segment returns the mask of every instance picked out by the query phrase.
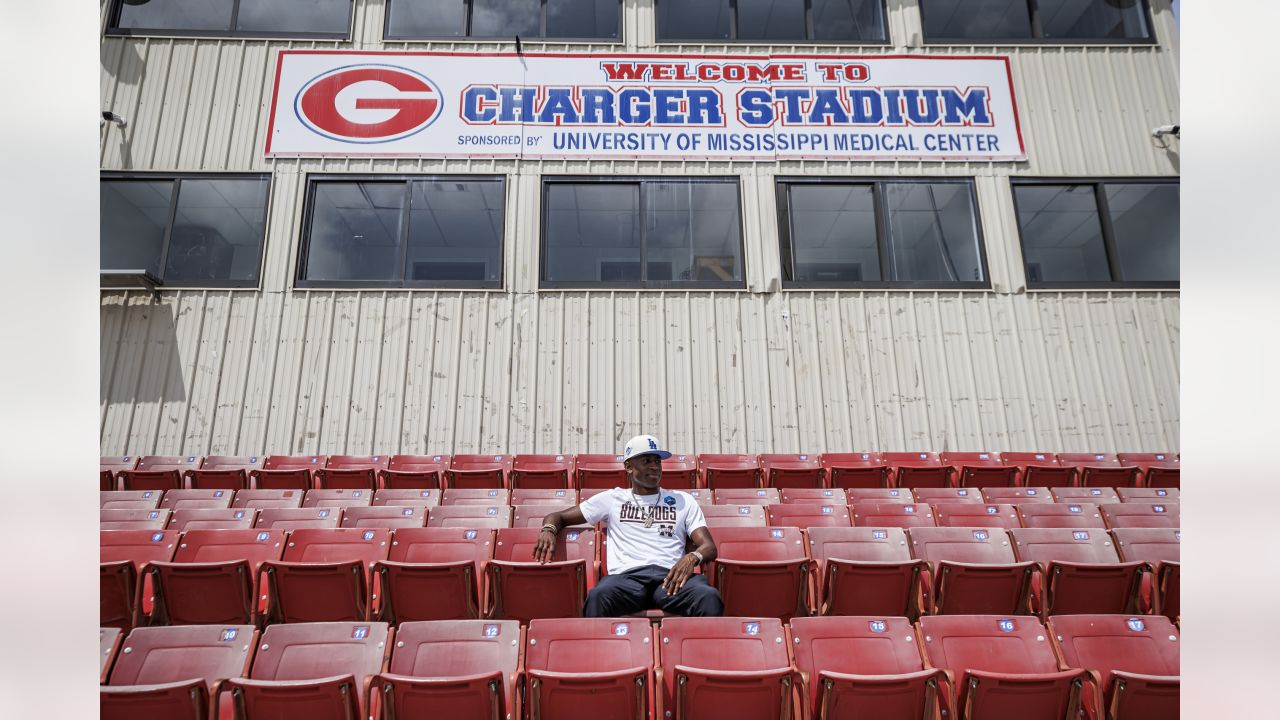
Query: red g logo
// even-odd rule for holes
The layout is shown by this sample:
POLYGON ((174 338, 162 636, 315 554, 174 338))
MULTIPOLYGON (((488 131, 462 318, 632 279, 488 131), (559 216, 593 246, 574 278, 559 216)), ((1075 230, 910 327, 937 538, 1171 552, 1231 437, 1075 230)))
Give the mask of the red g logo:
POLYGON ((441 104, 439 91, 427 77, 402 67, 379 64, 368 64, 342 67, 325 73, 309 81, 295 97, 294 110, 299 120, 314 132, 334 140, 355 143, 383 143, 410 136, 429 126, 439 114, 441 104))

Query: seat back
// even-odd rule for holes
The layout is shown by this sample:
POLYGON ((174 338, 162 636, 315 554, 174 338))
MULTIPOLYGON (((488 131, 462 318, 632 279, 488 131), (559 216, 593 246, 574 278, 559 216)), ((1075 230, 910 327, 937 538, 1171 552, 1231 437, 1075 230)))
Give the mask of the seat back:
POLYGON ((1033 503, 1016 505, 1020 523, 1024 528, 1090 528, 1105 529, 1105 524, 1097 505, 1083 502, 1061 502, 1057 503, 1033 503))
POLYGON ((332 507, 336 508, 357 507, 367 507, 371 505, 374 491, 369 489, 344 489, 314 489, 306 491, 302 504, 302 508, 332 507))
MULTIPOLYGON (((694 499, 696 503, 703 507, 715 505, 715 494, 713 490, 705 488, 690 488, 683 491, 690 495, 694 499)), ((583 501, 587 497, 583 495, 583 501)))
POLYGON ((1063 465, 1055 454, 1042 452, 1003 452, 1002 459, 1007 463, 1014 465, 1018 468, 1018 485, 1040 487, 1063 487, 1076 485, 1076 473, 1075 468, 1063 465))
POLYGON ((753 455, 704 453, 697 456, 697 466, 702 486, 717 490, 723 488, 759 488, 762 484, 762 471, 759 459, 753 455))
POLYGON ((848 501, 845 490, 840 488, 798 488, 793 487, 781 489, 781 503, 786 504, 847 505, 848 501))
POLYGON ((920 527, 908 529, 907 534, 914 557, 929 562, 933 569, 932 612, 937 613, 970 614, 1003 613, 1026 613, 1031 611, 1030 600, 1034 563, 1018 563, 1007 531, 1001 528, 938 528, 920 527))
POLYGON ((765 510, 767 521, 770 526, 803 528, 814 527, 851 527, 850 509, 846 505, 832 504, 794 504, 788 505, 776 504, 767 506, 765 510))
POLYGON ((1136 467, 1122 465, 1115 454, 1107 453, 1058 453, 1058 459, 1062 465, 1075 468, 1079 485, 1086 487, 1096 486, 1115 487, 1128 487, 1136 485, 1141 471, 1136 467))
POLYGON ((884 452, 884 459, 891 469, 891 486, 907 488, 928 487, 940 488, 951 486, 951 468, 943 464, 938 454, 933 452, 884 452))
POLYGON ((626 618, 573 618, 569 619, 533 619, 528 626, 525 662, 531 720, 558 718, 591 717, 604 715, 628 718, 648 717, 654 705, 654 651, 650 624, 646 619, 626 618))
POLYGON ((391 530, 383 528, 348 529, 337 528, 315 529, 305 528, 291 531, 280 562, 263 563, 261 575, 267 581, 265 588, 268 597, 267 621, 288 622, 312 622, 336 620, 355 621, 369 617, 372 598, 378 595, 369 579, 375 563, 388 557, 391 530))
POLYGON ((806 530, 810 554, 816 566, 813 590, 819 615, 902 615, 913 618, 919 614, 921 581, 924 563, 911 558, 905 532, 900 528, 831 528, 813 527, 806 530))
POLYGON ((405 622, 400 624, 386 674, 375 681, 374 691, 384 704, 387 717, 478 718, 521 718, 518 687, 521 652, 525 644, 519 622, 495 620, 454 620, 446 622, 434 621, 405 622), (433 678, 431 682, 415 682, 414 678, 433 678))
POLYGON ((286 489, 305 490, 314 487, 315 471, 323 468, 328 456, 294 456, 275 455, 266 457, 262 470, 250 473, 252 487, 260 489, 286 489))
POLYGON ((388 468, 391 456, 383 455, 357 456, 335 455, 328 457, 323 469, 352 470, 361 470, 368 469, 379 470, 388 468))
POLYGON ((1176 487, 1140 487, 1136 488, 1120 487, 1115 490, 1121 502, 1148 502, 1152 503, 1171 502, 1180 502, 1180 490, 1176 487))
POLYGON ((1123 561, 1144 561, 1156 566, 1165 562, 1180 562, 1180 528, 1115 528, 1110 531, 1116 542, 1116 547, 1123 561))
POLYGON ((795 681, 782 625, 777 618, 751 617, 664 617, 659 627, 659 664, 664 670, 662 681, 663 709, 677 718, 755 717, 790 717, 790 703, 795 681))
POLYGON ((123 469, 116 472, 122 490, 164 490, 182 488, 184 484, 183 476, 186 471, 198 468, 200 460, 199 456, 145 456, 140 458, 136 470, 123 469))
POLYGON ((328 456, 323 468, 315 469, 317 487, 327 489, 361 489, 370 495, 378 486, 379 473, 388 467, 390 456, 384 455, 356 456, 340 456, 328 456))
POLYGON ((524 623, 539 617, 580 617, 587 592, 597 582, 598 562, 597 534, 593 528, 567 528, 557 535, 550 562, 543 564, 533 559, 533 550, 540 534, 539 528, 497 529, 492 562, 485 568, 486 582, 489 601, 487 612, 489 617, 517 619, 524 623))
POLYGON ((504 489, 494 488, 450 488, 442 492, 440 500, 440 506, 469 505, 510 505, 510 492, 504 489))
POLYGON ((482 527, 493 528, 506 528, 511 526, 511 507, 507 505, 454 505, 450 506, 441 506, 431 509, 427 521, 427 527, 470 528, 482 527))
POLYGON ((219 680, 247 675, 258 635, 253 625, 187 625, 181 626, 141 627, 133 629, 125 639, 107 684, 113 686, 166 684, 186 680, 201 679, 210 684, 219 680))
POLYGON ((561 488, 519 488, 512 491, 510 503, 512 506, 529 505, 540 505, 553 506, 560 509, 572 507, 579 503, 577 490, 561 488))
POLYGON ((1050 489, 1055 502, 1084 502, 1096 504, 1113 503, 1120 503, 1120 498, 1115 489, 1104 487, 1056 487, 1050 489))
POLYGON ((867 502, 878 503, 889 503, 893 502, 908 503, 916 502, 914 493, 922 488, 913 489, 907 488, 863 488, 853 487, 844 489, 849 505, 867 502))
POLYGON ((963 487, 1014 486, 1017 481, 1018 468, 1004 460, 998 452, 943 452, 940 461, 951 469, 951 475, 956 486, 963 487))
POLYGON ((701 505, 702 512, 709 528, 734 527, 766 527, 766 507, 759 505, 701 505))
POLYGON ((139 572, 147 562, 171 560, 176 552, 180 533, 175 530, 118 530, 102 529, 100 533, 100 562, 131 561, 139 572))
POLYGON ((231 507, 234 491, 227 489, 173 489, 165 492, 160 504, 161 508, 173 510, 194 509, 226 509, 231 507))
POLYGON ((294 470, 314 470, 324 467, 328 457, 323 455, 312 456, 304 455, 293 456, 279 455, 270 455, 265 458, 262 469, 269 471, 294 470))
POLYGON ((995 527, 1007 529, 1021 527, 1017 511, 1013 505, 999 504, 956 502, 954 503, 941 503, 933 506, 935 521, 939 527, 995 527))
POLYGON ((401 621, 478 618, 482 610, 480 590, 484 568, 492 557, 495 543, 495 530, 485 528, 405 528, 394 531, 387 562, 378 564, 378 573, 383 585, 382 620, 401 621))
POLYGON ((451 462, 451 456, 444 454, 432 454, 430 455, 394 455, 389 457, 387 467, 378 473, 381 488, 398 489, 421 489, 430 488, 438 490, 444 486, 445 474, 451 462))
POLYGON ((831 487, 846 488, 890 488, 890 470, 881 453, 861 452, 863 453, 825 453, 819 456, 820 465, 827 471, 828 482, 831 487))
POLYGON ((137 456, 100 456, 100 470, 115 473, 121 470, 131 470, 136 469, 140 458, 137 456))
POLYGON ((173 512, 168 525, 169 529, 183 532, 194 529, 251 529, 257 518, 258 511, 254 509, 225 508, 227 509, 180 509, 173 512))
POLYGON ((247 717, 335 718, 352 711, 362 718, 367 712, 362 694, 366 678, 383 671, 390 633, 387 623, 371 622, 280 623, 268 626, 261 637, 250 673, 251 680, 285 682, 280 684, 247 686, 228 683, 247 717), (328 683, 287 683, 287 681, 315 681, 336 676, 350 676, 350 680, 340 680, 328 683))
POLYGON ((180 473, 199 467, 201 459, 199 456, 144 456, 140 458, 136 469, 141 472, 155 472, 176 470, 180 473))
POLYGON ((1133 502, 1117 504, 1102 504, 1100 510, 1107 525, 1110 529, 1125 528, 1180 528, 1180 517, 1179 502, 1147 503, 1133 502))
POLYGON ((185 533, 171 563, 157 563, 152 565, 148 574, 156 589, 155 622, 177 625, 216 624, 240 624, 256 622, 265 604, 257 593, 256 574, 263 562, 280 560, 287 534, 282 530, 210 530, 196 529, 185 533))
POLYGON ((304 528, 291 531, 281 559, 285 562, 316 563, 340 563, 359 560, 367 570, 377 561, 388 558, 392 532, 385 528, 326 528, 322 529, 304 528))
POLYGON ((897 527, 901 528, 918 527, 936 527, 931 505, 916 503, 899 503, 861 502, 850 506, 852 524, 856 527, 897 527))
POLYGON ((439 505, 441 493, 438 489, 405 489, 387 488, 376 491, 373 499, 372 506, 417 506, 427 508, 433 508, 439 505))
POLYGON ((825 484, 826 471, 822 468, 818 454, 760 454, 758 459, 764 474, 764 483, 767 487, 799 489, 819 489, 825 484))
POLYGON ((980 488, 974 487, 960 487, 958 488, 916 488, 910 492, 914 494, 916 502, 937 505, 960 503, 984 503, 980 488))
POLYGON ((1108 705, 1112 710, 1110 717, 1155 720, 1179 716, 1180 637, 1176 627, 1165 616, 1101 615, 1067 615, 1050 618, 1047 627, 1067 666, 1088 669, 1100 673, 1103 687, 1108 689, 1108 705))
POLYGON ((426 527, 397 529, 393 534, 387 559, 394 562, 420 564, 435 564, 456 562, 465 560, 473 563, 478 575, 493 556, 495 544, 495 530, 488 528, 454 528, 426 527))
POLYGON ((513 456, 500 454, 496 455, 461 454, 452 456, 449 468, 446 472, 446 483, 448 488, 495 488, 504 489, 509 487, 509 476, 514 465, 513 456))
POLYGON ((924 560, 936 565, 940 561, 993 565, 1017 563, 1009 535, 1003 528, 917 527, 906 530, 913 557, 924 560))
POLYGON ((340 522, 341 508, 326 508, 264 508, 259 510, 258 518, 255 522, 255 528, 292 530, 311 528, 311 529, 338 528, 340 522))
POLYGON ((102 509, 100 513, 100 530, 164 530, 169 520, 171 511, 165 509, 149 510, 142 510, 102 509))
POLYGON ((570 488, 574 472, 574 456, 562 454, 518 454, 514 456, 511 474, 511 488, 536 488, 565 489, 570 488))
MULTIPOLYGON (((695 456, 683 454, 674 454, 670 457, 661 461, 662 475, 661 485, 668 489, 688 489, 699 487, 699 472, 695 456)), ((619 487, 627 487, 627 481, 624 481, 619 487)))
POLYGON ((199 468, 185 471, 189 486, 193 489, 220 489, 239 490, 249 487, 250 474, 263 468, 265 458, 260 456, 207 456, 200 464, 199 468))
POLYGON ((721 488, 713 491, 713 504, 734 505, 745 505, 749 504, 764 505, 777 504, 781 502, 779 490, 775 488, 721 488))
POLYGON ((717 558, 710 565, 711 580, 722 596, 725 615, 734 616, 760 615, 780 618, 785 622, 795 615, 808 615, 809 603, 810 560, 801 531, 796 527, 723 527, 715 531, 717 558))
POLYGON ((233 498, 231 508, 300 508, 306 492, 298 489, 244 489, 236 492, 233 498))
POLYGON ((343 510, 339 528, 362 528, 371 527, 391 529, 400 528, 424 528, 429 510, 421 506, 381 506, 379 507, 348 507, 343 510))
POLYGON ((245 559, 255 573, 262 562, 269 560, 280 560, 285 549, 286 531, 280 530, 250 529, 246 530, 194 529, 185 533, 172 561, 178 563, 218 563, 245 559))
POLYGON ((625 487, 628 483, 622 455, 606 454, 578 454, 576 458, 574 487, 581 489, 593 488, 598 489, 609 489, 615 487, 625 487))
POLYGON ((540 528, 545 518, 549 513, 565 509, 554 505, 542 504, 534 504, 532 505, 516 505, 512 507, 512 515, 511 528, 540 528))
POLYGON ((1139 469, 1138 486, 1143 487, 1160 487, 1175 488, 1180 486, 1180 459, 1176 454, 1168 453, 1119 453, 1117 457, 1122 466, 1135 466, 1139 469))
POLYGON ((1010 531, 1018 561, 1033 561, 1039 564, 1044 575, 1041 585, 1043 615, 1103 612, 1133 612, 1139 609, 1137 605, 1144 569, 1140 563, 1122 566, 1112 538, 1102 529, 1054 528, 1024 528, 1010 531))
POLYGON ((982 488, 982 494, 985 502, 999 504, 1055 503, 1054 498, 1048 487, 998 487, 982 488))
POLYGON ((110 490, 99 492, 100 509, 154 510, 159 508, 164 492, 157 490, 142 490, 120 491, 110 490))

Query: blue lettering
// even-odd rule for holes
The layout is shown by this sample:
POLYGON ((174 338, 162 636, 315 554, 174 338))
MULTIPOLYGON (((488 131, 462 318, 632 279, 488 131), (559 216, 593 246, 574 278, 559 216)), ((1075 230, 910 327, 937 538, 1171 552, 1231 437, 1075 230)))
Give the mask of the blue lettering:
POLYGON ((721 112, 719 95, 715 91, 703 89, 692 89, 687 91, 688 99, 688 123, 696 125, 720 125, 724 122, 721 112))
POLYGON ((814 93, 814 101, 811 108, 809 119, 809 124, 847 124, 849 120, 848 114, 840 103, 837 89, 817 89, 814 93))
POLYGON ((848 93, 852 104, 852 112, 851 121, 855 124, 879 124, 884 118, 883 106, 883 99, 879 91, 868 89, 850 89, 848 93))
POLYGON ((942 94, 944 120, 946 124, 974 124, 987 125, 992 123, 987 106, 987 90, 982 88, 973 88, 962 94, 954 89, 943 89, 942 94))
POLYGON ((648 91, 641 89, 627 89, 619 93, 619 116, 622 122, 628 124, 647 124, 651 117, 651 109, 649 103, 648 91))
POLYGON ((739 118, 742 123, 749 126, 768 126, 775 120, 772 102, 772 98, 768 90, 760 89, 748 89, 739 94, 739 118))
POLYGON ((573 105, 572 92, 570 88, 549 88, 547 92, 547 98, 538 117, 538 122, 549 124, 578 124, 580 120, 577 110, 573 105))
POLYGON ((905 123, 901 113, 901 90, 895 89, 888 89, 884 91, 884 105, 887 110, 887 123, 893 125, 900 125, 905 123))
POLYGON ((464 93, 462 106, 464 119, 470 122, 477 123, 491 122, 495 119, 496 113, 494 106, 497 100, 497 93, 492 87, 468 87, 464 93), (482 108, 481 104, 488 105, 482 108))
POLYGON ((903 93, 906 104, 908 118, 912 124, 925 125, 932 125, 937 123, 939 118, 938 93, 937 89, 905 89, 903 93))
POLYGON ((783 123, 788 124, 802 124, 804 120, 799 102, 810 97, 811 91, 807 87, 798 89, 777 89, 774 93, 777 99, 785 103, 785 113, 783 123))
POLYGON ((656 109, 654 113, 654 123, 661 125, 676 124, 683 124, 687 121, 680 114, 680 100, 684 94, 683 90, 663 89, 656 89, 653 94, 653 98, 656 109))
POLYGON ((533 108, 536 92, 533 88, 519 87, 505 87, 500 89, 501 99, 501 109, 498 122, 506 123, 523 122, 528 121, 532 122, 535 118, 533 108))
POLYGON ((611 91, 606 89, 589 89, 582 90, 582 122, 592 124, 613 124, 617 122, 613 104, 613 95, 611 91))

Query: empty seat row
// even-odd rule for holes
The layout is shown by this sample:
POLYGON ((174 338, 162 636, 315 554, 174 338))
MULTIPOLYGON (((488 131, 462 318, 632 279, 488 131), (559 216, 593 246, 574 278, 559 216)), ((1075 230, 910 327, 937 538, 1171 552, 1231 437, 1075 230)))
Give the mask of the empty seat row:
POLYGON ((1151 720, 1178 716, 1180 662, 1178 629, 1165 618, 1101 614, 1049 618, 1046 625, 1036 618, 993 615, 924 617, 914 624, 904 617, 795 618, 788 625, 769 617, 665 618, 657 625, 636 618, 536 619, 524 627, 514 621, 411 622, 392 628, 384 623, 329 622, 270 626, 260 634, 253 626, 206 625, 135 629, 124 638, 102 630, 101 717, 108 720, 142 717, 206 717, 219 705, 243 718, 434 717, 468 720, 598 717, 665 719, 736 717, 777 719, 885 717, 905 720, 1021 718, 1070 718, 1151 720))
POLYGON ((733 505, 714 505, 701 507, 709 527, 716 529, 727 527, 882 527, 1000 527, 1008 529, 1023 527, 1092 527, 1096 528, 1155 527, 1180 527, 1180 505, 1176 502, 1161 503, 1139 502, 1099 505, 1088 503, 946 503, 864 502, 848 506, 819 504, 733 505))
POLYGON ((102 491, 99 495, 100 509, 184 509, 348 507, 410 504, 428 507, 466 504, 477 505, 550 505, 562 508, 576 505, 580 500, 604 490, 579 491, 568 489, 519 489, 512 491, 496 489, 450 489, 442 491, 435 489, 381 489, 376 491, 364 489, 259 490, 201 489, 171 489, 167 490, 146 490, 102 491))
MULTIPOLYGON (((1167 453, 969 453, 895 452, 883 453, 763 454, 677 454, 663 461, 664 483, 669 488, 934 488, 995 486, 1080 487, 1179 487, 1180 458, 1167 453)), ((101 490, 230 489, 259 488, 263 489, 488 488, 607 488, 627 485, 621 455, 577 454, 437 455, 305 456, 130 456, 101 458, 100 485, 101 490)))
POLYGON ((733 504, 854 504, 859 502, 952 503, 1081 502, 1101 503, 1177 501, 1180 497, 1179 488, 1120 488, 1100 487, 1078 488, 1017 487, 994 486, 992 487, 928 488, 724 488, 717 490, 698 488, 686 490, 700 505, 733 504))

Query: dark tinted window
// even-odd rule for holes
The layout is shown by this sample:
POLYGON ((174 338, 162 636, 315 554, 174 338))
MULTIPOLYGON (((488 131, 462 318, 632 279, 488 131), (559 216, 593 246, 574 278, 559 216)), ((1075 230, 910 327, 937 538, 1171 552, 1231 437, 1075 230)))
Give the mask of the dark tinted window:
POLYGON ((518 35, 525 37, 537 37, 541 35, 540 19, 541 7, 540 0, 473 0, 471 35, 477 37, 509 37, 518 35))
POLYGON ((498 180, 458 182, 444 180, 411 182, 412 195, 409 225, 409 280, 463 280, 500 283, 504 198, 502 182, 498 180))
POLYGON ((889 254, 889 277, 894 280, 934 283, 983 282, 984 276, 978 243, 977 222, 971 187, 967 184, 921 183, 885 183, 884 188, 884 201, 889 254))
POLYGON ((793 185, 790 189, 790 238, 795 260, 793 276, 787 278, 803 282, 844 282, 877 281, 881 278, 876 222, 874 190, 871 185, 822 184, 793 185))
POLYGON ((1029 282, 1105 282, 1111 279, 1101 222, 1098 215, 1094 187, 1090 185, 1015 186, 1015 194, 1024 255, 1029 282))
POLYGON ((253 31, 285 34, 298 33, 346 33, 350 20, 351 0, 239 0, 239 8, 235 27, 239 31, 253 31))
POLYGON ((745 41, 782 40, 801 38, 806 37, 805 26, 805 7, 803 1, 789 0, 737 0, 737 39, 745 41))
POLYGON ((103 270, 147 270, 157 277, 161 276, 161 260, 171 208, 174 182, 170 180, 144 181, 102 180, 100 184, 100 265, 103 270))
POLYGON ((657 40, 663 41, 700 40, 708 41, 783 42, 814 40, 824 42, 864 42, 883 43, 887 38, 883 18, 883 0, 657 0, 657 40))
POLYGON ((731 38, 729 0, 657 0, 657 40, 722 40, 731 38))
POLYGON ((474 37, 513 38, 518 35, 523 39, 539 38, 572 39, 617 39, 620 33, 620 0, 387 0, 386 36, 392 38, 474 37))
POLYGON ((1036 0, 1044 38, 1085 39, 1103 38, 1118 39, 1139 39, 1149 37, 1145 12, 1141 0, 1036 0))
POLYGON ((546 0, 546 36, 553 38, 618 38, 620 30, 619 5, 618 0, 546 0))
POLYGON ((1060 39, 1067 40, 1144 40, 1150 38, 1145 0, 920 0, 925 36, 929 41, 972 40, 1060 39))
POLYGON ((1122 278, 1132 281, 1179 281, 1180 206, 1179 187, 1174 184, 1109 184, 1104 187, 1122 278))
POLYGON ((460 37, 466 35, 466 17, 467 11, 466 0, 441 0, 437 2, 415 2, 407 0, 393 0, 388 2, 386 34, 391 37, 460 37))
POLYGON ((920 0, 925 35, 927 39, 1012 39, 1032 37, 1029 7, 1026 0, 920 0))
POLYGON ((883 0, 811 0, 813 39, 819 41, 852 41, 883 42, 887 40, 883 16, 883 0))
POLYGON ((309 36, 344 37, 349 33, 353 0, 116 0, 116 12, 110 29, 123 32, 162 33, 167 32, 242 35, 309 36))

